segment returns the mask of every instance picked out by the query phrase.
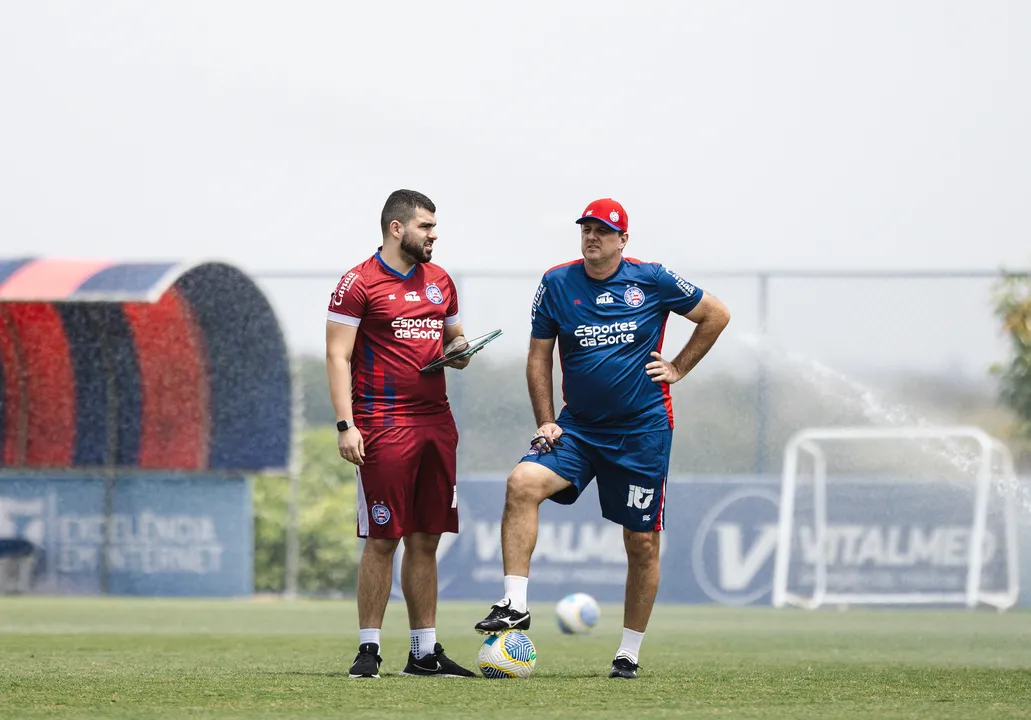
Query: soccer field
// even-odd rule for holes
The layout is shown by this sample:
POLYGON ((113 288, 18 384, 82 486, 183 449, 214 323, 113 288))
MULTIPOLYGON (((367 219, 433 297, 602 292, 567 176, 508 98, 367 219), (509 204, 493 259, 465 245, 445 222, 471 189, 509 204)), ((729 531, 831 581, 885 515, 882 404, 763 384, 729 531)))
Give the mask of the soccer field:
MULTIPOLYGON (((953 611, 884 611, 812 612, 672 606, 658 606, 642 648, 642 676, 636 681, 609 680, 606 675, 621 632, 620 606, 603 606, 600 628, 589 637, 565 637, 555 628, 551 604, 538 604, 531 634, 539 651, 536 672, 527 680, 398 678, 406 658, 408 639, 403 604, 391 602, 384 635, 382 679, 350 680, 346 673, 357 646, 355 603, 350 601, 82 599, 21 597, 0 599, 0 717, 256 717, 453 718, 458 717, 641 718, 648 717, 821 718, 982 718, 1031 717, 1031 614, 953 611)), ((441 606, 437 635, 452 658, 473 667, 480 639, 470 628, 487 610, 487 604, 448 603, 441 606)))

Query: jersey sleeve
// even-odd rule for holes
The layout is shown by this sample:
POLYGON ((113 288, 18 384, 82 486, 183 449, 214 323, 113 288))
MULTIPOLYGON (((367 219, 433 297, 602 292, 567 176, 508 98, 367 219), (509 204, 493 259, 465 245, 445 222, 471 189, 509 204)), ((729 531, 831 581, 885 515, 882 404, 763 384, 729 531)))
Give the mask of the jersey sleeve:
POLYGON ((449 298, 445 313, 445 326, 455 325, 460 323, 459 309, 458 290, 456 284, 450 276, 445 273, 450 289, 449 298))
POLYGON ((356 270, 352 270, 343 276, 337 286, 329 302, 327 317, 329 321, 357 327, 366 311, 368 298, 365 284, 360 273, 356 270))
POLYGON ((665 310, 681 314, 686 314, 695 308, 701 300, 704 293, 702 289, 687 281, 677 273, 660 264, 657 268, 657 277, 661 306, 665 310))
POLYGON ((531 336, 540 339, 548 339, 555 338, 558 334, 559 326, 553 311, 554 304, 552 296, 549 292, 549 284, 547 274, 542 279, 534 297, 531 309, 531 336))

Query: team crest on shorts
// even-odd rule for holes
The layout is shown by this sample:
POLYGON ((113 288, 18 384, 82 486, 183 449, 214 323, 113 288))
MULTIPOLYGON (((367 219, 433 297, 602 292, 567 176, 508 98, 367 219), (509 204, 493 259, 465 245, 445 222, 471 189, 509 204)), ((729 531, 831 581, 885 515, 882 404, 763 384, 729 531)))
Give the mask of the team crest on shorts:
POLYGON ((443 294, 437 285, 433 284, 428 284, 425 289, 425 296, 431 303, 439 305, 443 302, 443 294))
POLYGON ((391 515, 390 510, 385 505, 379 504, 374 504, 371 509, 371 516, 374 522, 379 525, 384 525, 389 522, 391 515))
POLYGON ((645 300, 645 294, 638 286, 629 286, 624 293, 624 299, 627 304, 632 307, 639 307, 645 300))

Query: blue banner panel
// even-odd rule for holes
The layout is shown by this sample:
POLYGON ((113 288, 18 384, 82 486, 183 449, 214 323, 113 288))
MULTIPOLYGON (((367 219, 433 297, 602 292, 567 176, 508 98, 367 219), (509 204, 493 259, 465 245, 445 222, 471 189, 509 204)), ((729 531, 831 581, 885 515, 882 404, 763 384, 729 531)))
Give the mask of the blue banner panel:
POLYGON ((0 472, 0 537, 20 537, 32 541, 38 548, 32 592, 96 594, 104 591, 104 573, 109 594, 160 596, 249 596, 253 588, 253 550, 251 496, 248 481, 241 477, 210 475, 136 474, 120 475, 114 480, 110 515, 105 513, 107 480, 101 475, 0 472))
MULTIPOLYGON (((825 545, 830 590, 857 592, 942 592, 964 587, 974 503, 968 492, 933 485, 886 488, 868 483, 836 486, 828 495, 828 532, 825 545)), ((660 601, 666 603, 770 604, 780 498, 779 477, 726 476, 669 479, 666 501, 667 530, 662 533, 660 601)), ((621 527, 602 518, 594 483, 572 507, 545 501, 540 508, 538 536, 530 573, 530 600, 554 602, 570 592, 586 592, 602 602, 623 602, 627 564, 621 527)), ((441 598, 495 601, 504 595, 500 531, 505 485, 502 478, 461 478, 459 482, 460 534, 443 536, 438 552, 441 598)), ((802 593, 811 585, 817 552, 805 487, 798 489, 790 584, 792 591, 802 593)), ((1005 584, 1007 547, 997 512, 990 515, 987 528, 983 588, 1001 590, 1005 584)), ((394 597, 400 597, 400 549, 395 564, 394 597)), ((1030 552, 1023 552, 1025 569, 1030 552)))

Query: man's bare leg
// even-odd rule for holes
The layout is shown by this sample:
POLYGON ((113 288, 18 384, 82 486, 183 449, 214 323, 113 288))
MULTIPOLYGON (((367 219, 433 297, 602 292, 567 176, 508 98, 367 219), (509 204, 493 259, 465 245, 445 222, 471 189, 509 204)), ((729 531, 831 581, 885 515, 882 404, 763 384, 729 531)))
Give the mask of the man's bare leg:
POLYGON ((624 540, 628 561, 628 568, 625 592, 624 621, 623 637, 616 656, 628 658, 635 667, 636 672, 641 643, 649 621, 657 593, 660 577, 660 564, 659 560, 660 536, 659 532, 632 532, 624 529, 624 540))
POLYGON ((365 542, 359 566, 357 595, 358 605, 359 625, 361 629, 372 628, 381 628, 392 584, 393 560, 399 539, 386 539, 368 538, 365 542))
POLYGON ((440 539, 439 534, 415 533, 404 539, 404 551, 401 562, 401 580, 411 629, 431 627, 435 625, 438 590, 436 550, 440 539))
POLYGON ((404 538, 404 551, 401 563, 401 583, 406 602, 410 628, 410 645, 411 653, 407 664, 401 674, 405 676, 437 676, 468 678, 476 676, 473 672, 459 665, 447 656, 437 640, 435 623, 438 593, 438 580, 436 552, 440 538, 440 534, 414 533, 404 538))
POLYGON ((521 462, 513 470, 508 479, 501 531, 503 564, 505 575, 505 599, 495 607, 487 618, 476 625, 476 629, 481 632, 496 632, 513 627, 529 627, 529 617, 527 607, 527 589, 530 561, 537 540, 539 505, 554 494, 570 486, 568 482, 546 467, 532 462, 521 462), (514 611, 514 615, 506 620, 500 616, 514 611))
POLYGON ((539 505, 547 498, 571 484, 544 466, 529 462, 520 462, 508 477, 501 530, 503 563, 505 574, 528 577, 531 557, 537 540, 539 505))
POLYGON ((393 559, 399 539, 366 538, 359 566, 357 591, 360 639, 358 655, 351 666, 349 674, 353 678, 379 678, 381 628, 391 588, 393 559))
POLYGON ((436 641, 435 619, 438 593, 438 584, 436 550, 440 539, 440 534, 415 533, 404 538, 404 551, 401 562, 401 581, 408 614, 411 633, 411 652, 418 659, 433 652, 436 641))

